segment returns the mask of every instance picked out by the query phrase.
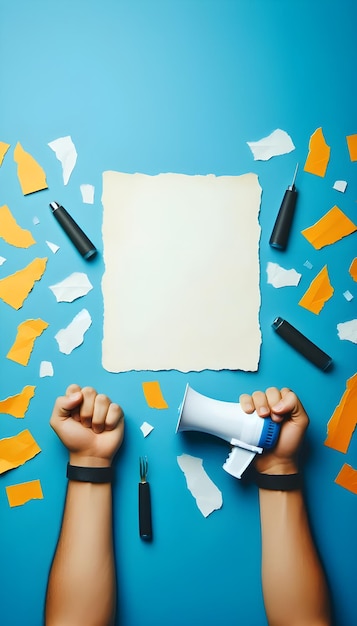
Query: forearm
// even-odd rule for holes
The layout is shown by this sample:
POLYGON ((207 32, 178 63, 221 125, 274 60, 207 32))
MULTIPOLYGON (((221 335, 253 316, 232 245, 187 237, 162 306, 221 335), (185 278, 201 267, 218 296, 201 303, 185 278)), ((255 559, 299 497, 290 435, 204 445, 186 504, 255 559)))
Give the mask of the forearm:
POLYGON ((116 587, 112 531, 112 500, 111 483, 97 484, 69 481, 61 533, 49 579, 46 604, 46 626, 87 626, 96 625, 108 626, 112 623, 115 607, 115 591, 116 587))
POLYGON ((262 536, 262 579, 264 599, 269 626, 325 626, 330 625, 328 592, 324 575, 320 561, 313 543, 301 490, 291 491, 272 491, 259 489, 262 536))

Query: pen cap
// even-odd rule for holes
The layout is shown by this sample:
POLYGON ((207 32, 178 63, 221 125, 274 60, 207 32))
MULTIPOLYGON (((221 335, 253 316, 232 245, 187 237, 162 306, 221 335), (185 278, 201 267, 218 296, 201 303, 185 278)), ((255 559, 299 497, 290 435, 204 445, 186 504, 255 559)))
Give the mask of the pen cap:
POLYGON ((272 324, 273 329, 290 345, 312 363, 322 370, 326 370, 332 363, 332 358, 324 352, 287 321, 280 317, 277 317, 272 324))
POLYGON ((285 250, 287 245, 293 219, 297 197, 297 191, 295 187, 290 188, 292 189, 287 189, 284 195, 283 199, 269 242, 272 247, 282 250, 285 250))

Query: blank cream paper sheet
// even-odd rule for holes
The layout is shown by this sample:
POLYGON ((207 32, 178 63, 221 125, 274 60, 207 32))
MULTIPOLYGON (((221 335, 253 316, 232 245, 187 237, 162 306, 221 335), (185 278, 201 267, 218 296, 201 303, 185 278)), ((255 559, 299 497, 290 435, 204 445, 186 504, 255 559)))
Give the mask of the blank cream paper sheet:
POLYGON ((104 322, 102 352, 103 367, 110 372, 122 372, 134 370, 178 370, 183 372, 222 369, 256 371, 259 363, 261 336, 259 321, 260 298, 259 277, 259 246, 260 232, 259 217, 261 190, 257 175, 251 173, 240 176, 188 175, 167 173, 152 176, 138 173, 129 174, 106 170, 103 174, 103 234, 105 270, 102 282, 104 302, 104 322))

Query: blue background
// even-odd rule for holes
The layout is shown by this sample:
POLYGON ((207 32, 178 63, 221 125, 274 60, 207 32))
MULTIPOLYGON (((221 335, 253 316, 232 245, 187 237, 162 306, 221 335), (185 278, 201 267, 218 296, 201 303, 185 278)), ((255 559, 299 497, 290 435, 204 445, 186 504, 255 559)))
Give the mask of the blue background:
POLYGON ((314 535, 327 572, 338 626, 355 624, 356 534, 356 496, 333 483, 344 461, 357 467, 355 436, 346 456, 324 446, 327 424, 344 391, 346 381, 356 370, 356 346, 337 337, 336 323, 356 318, 356 287, 347 270, 356 252, 356 234, 318 252, 299 233, 336 204, 356 223, 356 163, 350 162, 345 136, 356 133, 356 3, 352 0, 280 0, 116 0, 89 1, 73 0, 0 0, 0 140, 12 144, 0 170, 0 204, 7 204, 20 225, 31 230, 38 244, 24 251, 0 241, 0 254, 8 259, 0 269, 1 278, 19 269, 36 257, 49 257, 47 271, 18 312, 1 301, 0 399, 19 393, 24 385, 36 385, 36 394, 23 421, 1 414, 0 437, 9 437, 28 427, 43 450, 35 459, 0 477, 1 534, 0 621, 4 626, 41 625, 47 577, 60 527, 66 484, 65 473, 66 453, 48 424, 54 400, 71 382, 94 386, 122 405, 126 415, 126 439, 118 459, 114 501, 119 603, 118 622, 124 626, 241 624, 255 626, 266 624, 260 584, 260 531, 257 490, 239 483, 221 469, 228 452, 227 443, 205 435, 175 435, 177 412, 187 382, 204 395, 234 402, 240 394, 273 385, 291 387, 299 394, 311 418, 304 454, 306 493, 314 535), (101 367, 102 303, 101 174, 108 169, 126 172, 237 175, 251 171, 257 173, 263 190, 260 219, 262 229, 260 250, 262 303, 260 317, 263 340, 258 373, 225 371, 182 374, 175 371, 110 374, 101 367), (183 452, 202 457, 206 471, 223 493, 223 508, 204 519, 188 491, 175 457, 183 452), (298 355, 272 331, 271 324, 276 315, 284 316, 334 358, 334 368, 325 374, 298 355), (291 180, 297 161, 299 198, 291 237, 286 253, 270 249, 268 241, 282 197, 291 180), (47 204, 54 199, 64 205, 96 244, 101 254, 89 265, 79 256, 51 215, 47 204), (141 453, 149 456, 155 541, 147 545, 139 539, 137 505, 138 458, 141 453), (49 189, 24 198, 17 180, 13 149, 18 140, 46 170, 49 189), (32 317, 45 319, 50 326, 37 341, 27 368, 5 358, 20 322, 32 317), (266 162, 255 162, 246 142, 266 136, 277 127, 289 132, 297 150, 266 162), (60 353, 54 336, 85 306, 94 320, 83 344, 68 357, 60 353), (75 271, 86 271, 95 288, 85 297, 71 304, 57 303, 48 287, 75 271), (297 304, 311 281, 326 263, 335 293, 317 316, 297 304), (332 154, 325 179, 303 172, 310 135, 321 125, 332 154), (4 486, 40 477, 45 498, 10 510, 4 486), (67 186, 63 185, 61 165, 47 143, 70 134, 78 151, 78 162, 67 186), (266 267, 268 260, 303 273, 299 286, 277 290, 267 284, 266 267), (158 379, 170 409, 163 411, 147 408, 141 382, 158 379), (95 184, 95 205, 83 205, 79 184, 95 184), (39 379, 40 360, 52 360, 55 377, 39 379), (349 181, 345 195, 331 189, 336 178, 349 181), (145 440, 139 428, 144 419, 156 428, 145 440), (47 248, 46 239, 61 246, 56 256, 47 248), (348 303, 342 294, 348 288, 355 299, 348 303), (303 266, 306 259, 314 265, 310 271, 303 266), (36 214, 41 224, 31 223, 36 214))

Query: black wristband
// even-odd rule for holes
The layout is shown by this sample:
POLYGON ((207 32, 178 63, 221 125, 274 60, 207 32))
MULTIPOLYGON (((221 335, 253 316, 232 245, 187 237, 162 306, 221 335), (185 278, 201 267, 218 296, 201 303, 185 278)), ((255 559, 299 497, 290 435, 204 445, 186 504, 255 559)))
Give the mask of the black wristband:
POLYGON ((302 479, 301 474, 297 473, 293 474, 286 474, 281 475, 265 474, 259 472, 254 469, 252 473, 252 478, 255 483, 259 488, 267 490, 282 491, 291 491, 300 489, 302 486, 302 479))
POLYGON ((104 483, 108 483, 112 482, 113 478, 113 467, 90 467, 74 466, 69 463, 67 465, 67 479, 74 481, 95 483, 99 484, 104 483))

